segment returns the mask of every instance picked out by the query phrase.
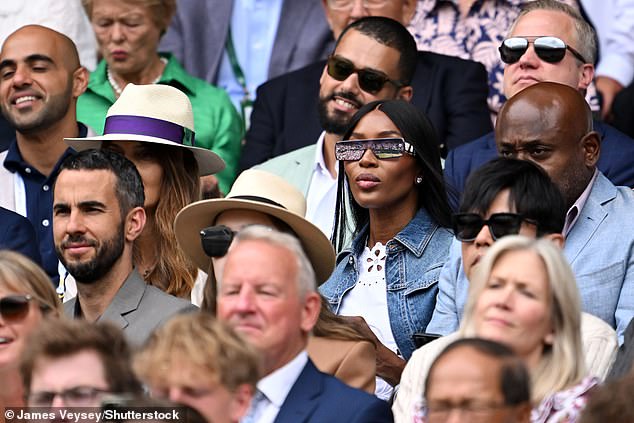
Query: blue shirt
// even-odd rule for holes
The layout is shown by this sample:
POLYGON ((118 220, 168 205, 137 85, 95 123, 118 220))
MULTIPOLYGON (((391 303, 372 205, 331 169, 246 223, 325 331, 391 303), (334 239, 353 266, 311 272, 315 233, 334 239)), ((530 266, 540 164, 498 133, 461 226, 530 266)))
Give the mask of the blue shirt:
MULTIPOLYGON (((283 0, 234 0, 230 26, 233 43, 239 65, 244 73, 251 100, 255 98, 256 87, 267 81, 269 63, 274 44, 281 13, 283 0)), ((237 110, 241 110, 240 103, 244 96, 244 91, 238 82, 225 48, 222 59, 218 77, 218 86, 226 90, 237 110)))
MULTIPOLYGON (((10 144, 4 164, 5 168, 13 173, 18 172, 24 181, 27 217, 35 229, 40 252, 44 269, 56 287, 59 281, 58 259, 55 251, 52 224, 53 185, 62 162, 69 156, 74 154, 74 150, 68 148, 61 157, 48 177, 42 174, 23 159, 18 147, 15 137, 10 144)), ((79 137, 87 137, 87 127, 79 122, 79 137)))

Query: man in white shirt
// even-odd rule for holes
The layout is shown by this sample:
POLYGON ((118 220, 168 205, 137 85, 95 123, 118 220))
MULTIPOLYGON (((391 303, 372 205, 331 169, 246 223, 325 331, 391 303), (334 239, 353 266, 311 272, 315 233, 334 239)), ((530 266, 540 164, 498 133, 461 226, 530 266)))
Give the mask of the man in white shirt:
POLYGON ((263 378, 257 383, 257 391, 249 412, 242 422, 324 422, 328 421, 365 422, 393 421, 388 404, 366 393, 348 386, 334 378, 318 371, 306 353, 308 337, 318 318, 321 301, 317 293, 314 271, 297 238, 255 224, 240 231, 234 240, 226 258, 219 282, 217 304, 218 318, 229 323, 261 354, 263 378))

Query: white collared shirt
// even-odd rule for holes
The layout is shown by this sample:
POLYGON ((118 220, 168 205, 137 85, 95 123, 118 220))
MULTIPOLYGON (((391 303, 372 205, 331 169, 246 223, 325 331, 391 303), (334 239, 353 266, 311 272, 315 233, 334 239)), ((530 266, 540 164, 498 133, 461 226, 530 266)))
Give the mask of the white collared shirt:
POLYGON ((583 208, 589 197, 593 186, 596 180, 599 171, 595 168, 594 173, 590 181, 585 189, 580 196, 570 208, 567 212, 566 216, 565 221, 563 232, 564 237, 567 237, 569 233, 578 219, 580 212, 583 208))
MULTIPOLYGON (((325 235, 330 238, 332 234, 332 230, 334 225, 337 190, 337 176, 333 178, 326 166, 324 158, 323 151, 325 132, 322 133, 317 141, 314 166, 308 191, 306 195, 307 204, 306 219, 320 228, 325 235)), ((335 171, 338 172, 338 161, 335 164, 335 171)))
POLYGON ((308 354, 304 349, 290 362, 261 379, 257 384, 257 389, 263 393, 269 400, 267 404, 259 414, 258 423, 272 423, 276 418, 288 394, 306 365, 308 361, 308 354))

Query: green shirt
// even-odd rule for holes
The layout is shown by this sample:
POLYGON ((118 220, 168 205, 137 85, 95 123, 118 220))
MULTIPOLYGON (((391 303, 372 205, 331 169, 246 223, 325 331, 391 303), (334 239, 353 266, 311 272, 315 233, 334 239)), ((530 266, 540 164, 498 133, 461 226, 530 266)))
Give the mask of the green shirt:
MULTIPOLYGON (((184 92, 191 101, 194 115, 195 146, 210 149, 219 155, 226 162, 226 168, 217 174, 220 190, 227 194, 236 176, 241 150, 242 131, 240 118, 226 92, 202 80, 189 75, 171 54, 161 54, 168 62, 158 83, 174 86, 184 92)), ((102 60, 95 71, 91 73, 86 92, 79 97, 77 107, 77 120, 93 128, 97 134, 102 134, 106 115, 109 108, 115 101, 115 94, 107 79, 106 62, 102 60)))

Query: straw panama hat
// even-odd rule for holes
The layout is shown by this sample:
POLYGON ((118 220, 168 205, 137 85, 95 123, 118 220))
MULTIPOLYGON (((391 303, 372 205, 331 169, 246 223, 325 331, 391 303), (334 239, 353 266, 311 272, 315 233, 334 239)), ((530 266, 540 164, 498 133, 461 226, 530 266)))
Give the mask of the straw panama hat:
POLYGON ((250 210, 261 212, 279 219, 288 225, 296 234, 314 268, 318 284, 325 282, 331 274, 335 264, 335 252, 329 240, 320 229, 304 218, 306 202, 302 193, 279 176, 262 170, 250 169, 240 174, 234 183, 228 195, 224 198, 199 201, 184 207, 176 216, 174 226, 176 237, 180 247, 200 269, 207 269, 210 258, 205 254, 200 237, 201 230, 214 224, 216 217, 222 212, 233 209, 250 210))
POLYGON ((188 97, 183 92, 172 86, 161 84, 139 85, 128 83, 114 104, 108 109, 104 127, 104 135, 84 138, 64 138, 67 144, 78 151, 94 148, 100 148, 103 140, 120 141, 136 141, 173 146, 190 150, 198 163, 200 176, 217 173, 225 168, 225 163, 216 153, 204 148, 194 147, 194 124, 192 107, 188 97))

